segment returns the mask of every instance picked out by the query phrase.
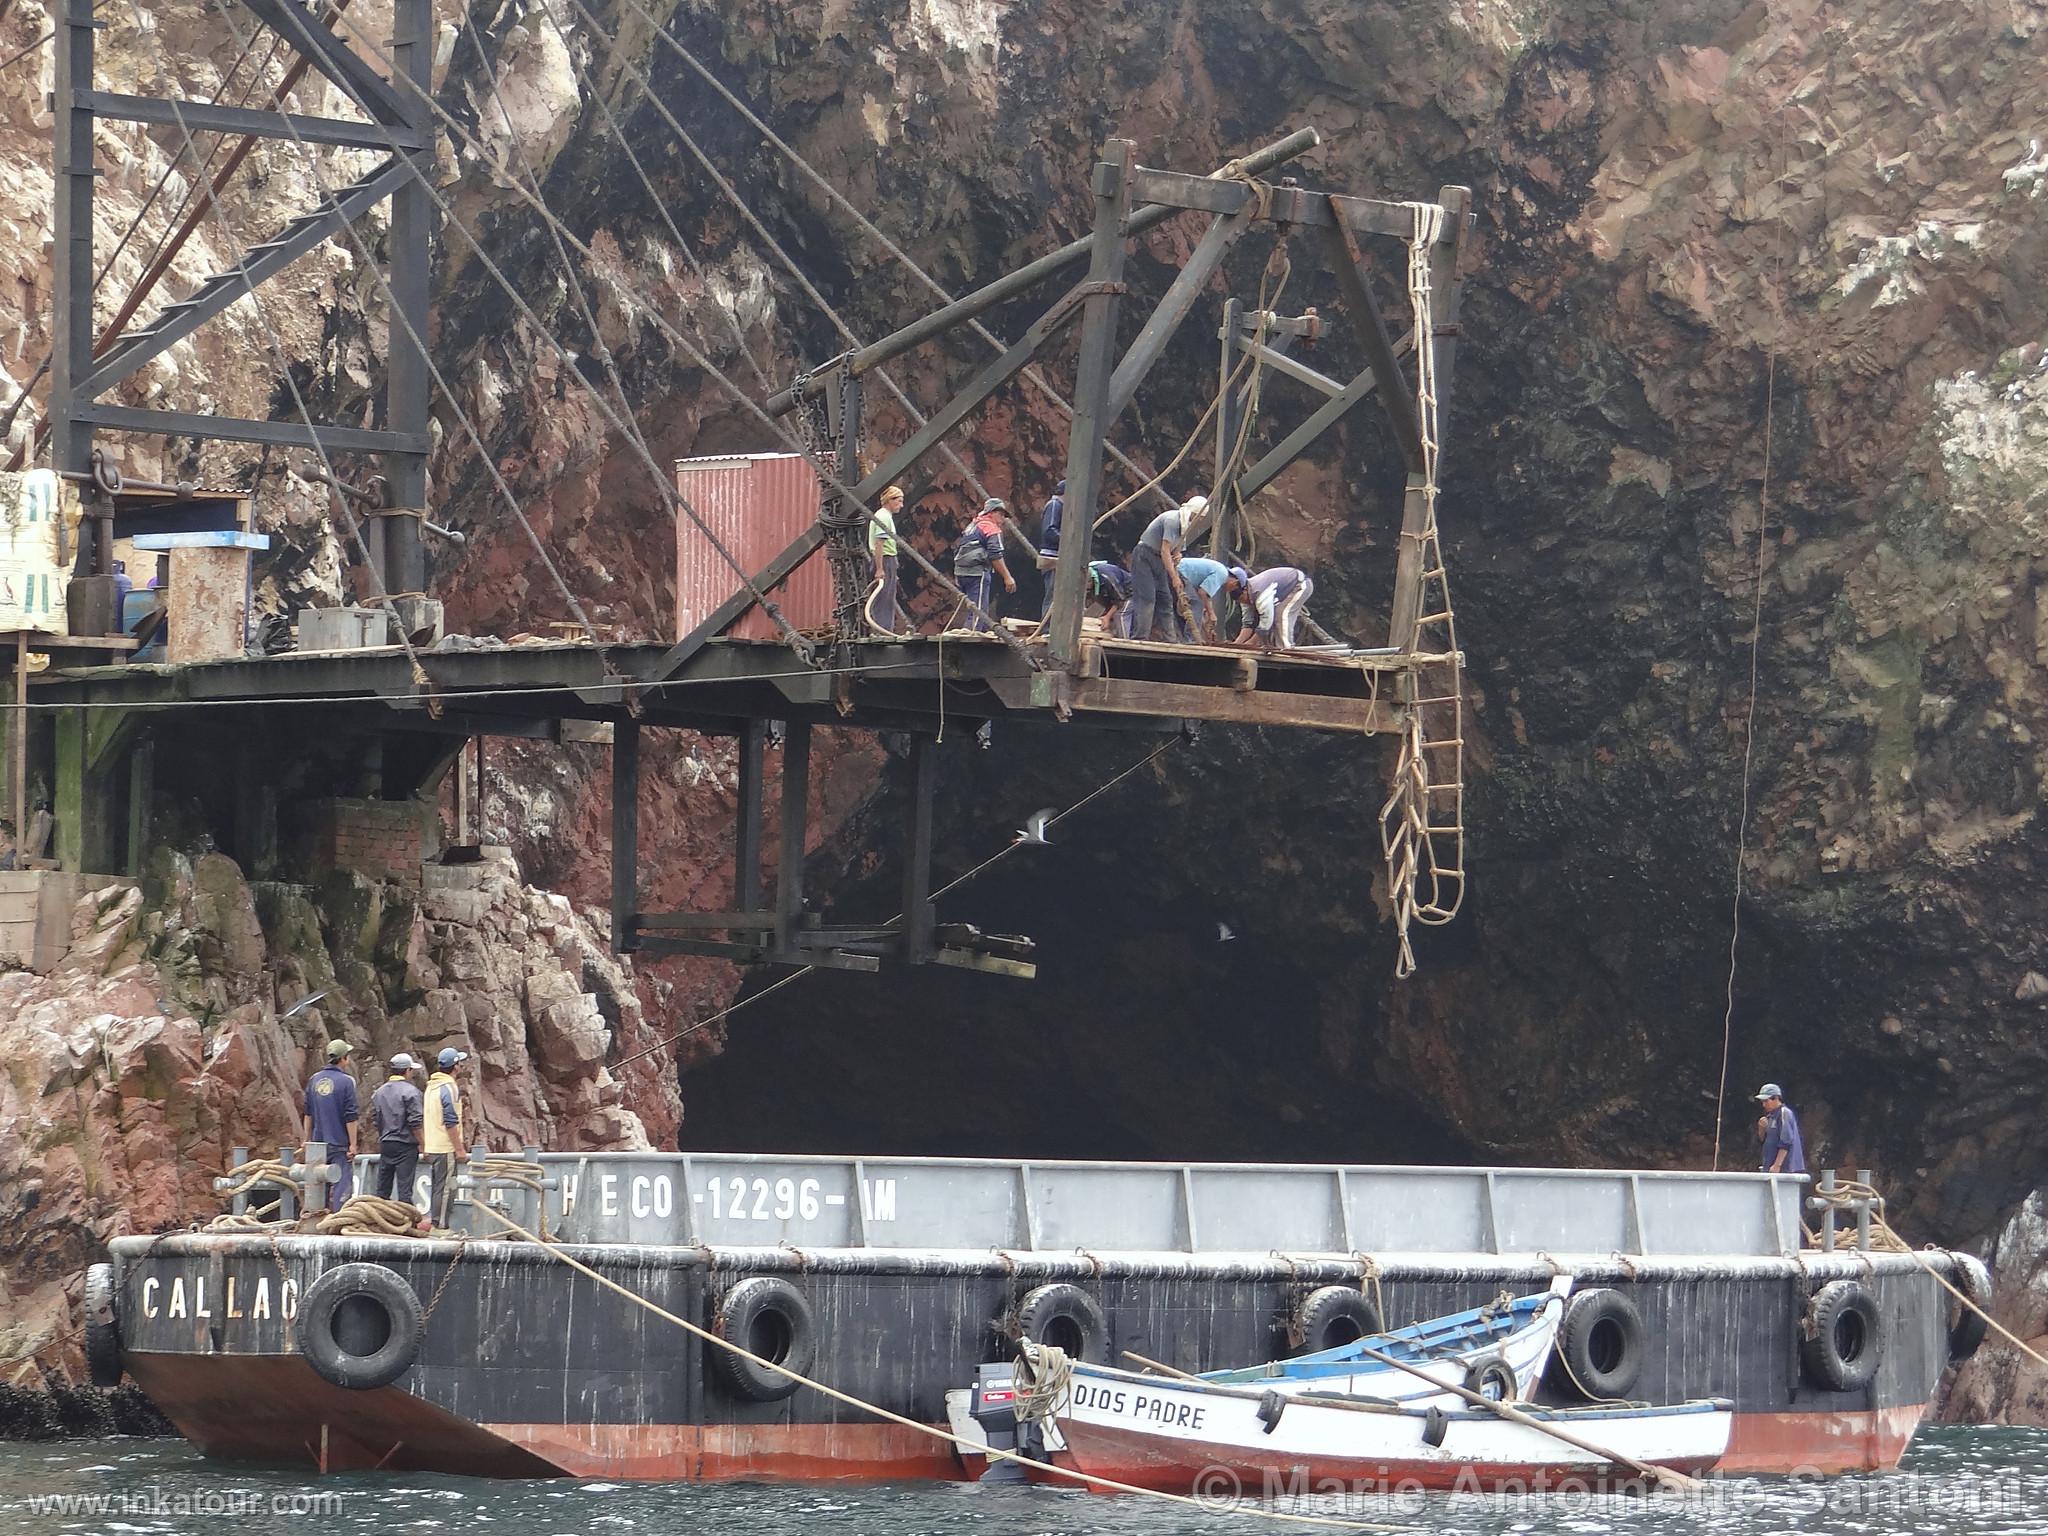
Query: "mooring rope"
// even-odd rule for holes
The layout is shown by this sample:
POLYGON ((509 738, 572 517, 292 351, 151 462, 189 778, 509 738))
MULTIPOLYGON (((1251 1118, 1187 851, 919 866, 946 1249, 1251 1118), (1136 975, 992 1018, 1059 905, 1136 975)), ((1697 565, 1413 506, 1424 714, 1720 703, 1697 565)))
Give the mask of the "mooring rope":
POLYGON ((1761 613, 1765 578, 1766 535, 1772 467, 1775 383, 1778 356, 1774 346, 1769 355, 1758 523, 1749 664, 1749 690, 1744 732, 1744 747, 1731 910, 1731 929, 1723 1039, 1716 1099, 1713 1169, 1718 1172, 1721 1156, 1736 987, 1747 826, 1751 802, 1755 725, 1759 689, 1761 613))
MULTIPOLYGON (((1259 1504, 1237 1505, 1145 1488, 1059 1466, 974 1441, 859 1398, 757 1354, 707 1328, 691 1322, 608 1277, 554 1245, 539 1244, 545 1253, 605 1288, 689 1334, 750 1363, 854 1409, 972 1453, 1033 1468, 1045 1474, 1096 1488, 1137 1495, 1219 1515, 1251 1515, 1270 1520, 1338 1529, 1386 1532, 1408 1531, 1416 1528, 1271 1510, 1259 1504)), ((517 1237, 536 1243, 540 1240, 494 1208, 481 1207, 517 1237)))

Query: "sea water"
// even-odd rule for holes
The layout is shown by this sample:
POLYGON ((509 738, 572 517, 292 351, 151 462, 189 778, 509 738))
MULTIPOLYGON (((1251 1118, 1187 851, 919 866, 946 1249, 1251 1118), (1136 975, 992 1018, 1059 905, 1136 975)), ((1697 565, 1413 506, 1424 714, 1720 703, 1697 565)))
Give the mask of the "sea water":
MULTIPOLYGON (((488 1532, 493 1536, 744 1536, 782 1532, 862 1536, 1178 1536, 1183 1533, 1309 1532, 1319 1526, 1265 1519, 1218 1493, 1207 1510, 1146 1499, 1041 1488, 961 1485, 809 1486, 634 1484, 597 1480, 495 1481, 401 1472, 330 1475, 208 1461, 179 1440, 106 1440, 0 1444, 0 1532, 122 1536, 304 1536, 308 1533, 488 1532)), ((1773 1536, 1783 1533, 1940 1536, 2048 1535, 2048 1430, 1949 1427, 1922 1431, 1897 1473, 1811 1482, 1758 1478, 1711 1480, 1699 1495, 1635 1497, 1566 1494, 1514 1499, 1458 1494, 1288 1500, 1281 1507, 1299 1513, 1462 1536, 1773 1536)))

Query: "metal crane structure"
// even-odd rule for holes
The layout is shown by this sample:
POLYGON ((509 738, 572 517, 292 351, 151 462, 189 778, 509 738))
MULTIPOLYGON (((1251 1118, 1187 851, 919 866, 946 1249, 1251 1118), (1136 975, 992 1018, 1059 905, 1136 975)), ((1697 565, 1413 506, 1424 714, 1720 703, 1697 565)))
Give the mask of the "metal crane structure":
MULTIPOLYGON (((151 817, 146 755, 159 735, 230 742, 243 756, 283 750, 309 734, 373 743, 386 799, 425 798, 473 736, 556 738, 609 725, 613 756, 612 943, 621 952, 706 954, 750 962, 872 970, 884 959, 1030 974, 1030 944, 939 922, 932 902, 931 845, 939 728, 1035 718, 1170 733, 1191 720, 1399 737, 1401 765, 1382 820, 1405 967, 1408 922, 1447 919, 1463 883, 1456 650, 1435 526, 1437 425, 1455 359, 1470 193, 1446 186, 1432 202, 1385 202, 1265 179, 1320 141, 1305 128, 1206 177, 1142 166, 1130 142, 1111 139, 1091 177, 1092 233, 802 374, 764 402, 763 423, 798 415, 824 491, 816 522, 691 631, 669 640, 415 653, 400 621, 398 647, 169 666, 53 666, 32 687, 39 706, 101 720, 56 730, 60 814, 126 828, 126 862, 139 864, 151 817), (1364 365, 1351 379, 1328 378, 1301 355, 1327 322, 1229 300, 1220 329, 1214 547, 1233 549, 1245 505, 1370 399, 1385 413, 1408 476, 1387 643, 1273 655, 1090 635, 1083 619, 1093 513, 1070 520, 1042 635, 891 636, 870 633, 861 614, 867 508, 1077 323, 1079 357, 1066 462, 1069 506, 1098 508, 1117 421, 1241 240, 1260 231, 1281 247, 1305 237, 1332 272, 1364 365), (803 889, 811 731, 818 725, 907 734, 911 777, 901 915, 882 923, 823 926, 803 889), (700 914, 643 911, 639 829, 641 735, 663 727, 737 739, 734 907, 700 914), (1027 328, 900 442, 870 452, 863 440, 862 379, 881 364, 1082 267, 1027 328), (833 562, 833 632, 744 642, 724 632, 812 557, 833 562), (1128 346, 1119 346, 1133 238, 1181 214, 1202 214, 1207 227, 1128 346), (1403 248, 1412 324, 1398 339, 1381 308, 1364 248, 1378 240, 1403 248), (1319 395, 1315 408, 1249 454, 1267 378, 1319 395), (769 748, 781 741, 780 841, 771 900, 761 879, 769 748)), ((266 110, 102 91, 94 77, 94 0, 62 0, 54 97, 56 277, 49 417, 52 464, 85 498, 72 629, 88 633, 117 537, 122 479, 98 437, 136 432, 306 448, 321 456, 339 520, 352 519, 330 460, 370 458, 387 488, 363 542, 371 579, 401 602, 426 602, 430 361, 426 352, 437 197, 429 179, 437 116, 427 81, 433 14, 429 0, 395 0, 387 72, 380 72, 332 29, 338 6, 315 11, 299 0, 234 0, 360 109, 362 121, 266 110), (103 119, 385 152, 388 158, 136 328, 94 335, 94 125, 103 119), (393 312, 379 426, 249 420, 113 403, 105 398, 145 365, 387 198, 393 205, 381 276, 393 312)), ((114 863, 122 838, 89 829, 66 845, 76 861, 114 863)), ((159 487, 151 516, 170 516, 189 487, 159 487)), ((242 856, 276 843, 257 826, 242 856)), ((24 725, 11 750, 19 782, 24 725)), ((678 515, 697 516, 670 485, 678 515)))

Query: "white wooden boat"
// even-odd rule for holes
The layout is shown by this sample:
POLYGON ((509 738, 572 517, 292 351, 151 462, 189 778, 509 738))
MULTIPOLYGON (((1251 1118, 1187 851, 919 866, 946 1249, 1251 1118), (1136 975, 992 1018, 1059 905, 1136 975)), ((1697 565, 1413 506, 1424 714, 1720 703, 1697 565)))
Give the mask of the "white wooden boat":
MULTIPOLYGON (((1046 1443, 1056 1464, 1115 1481, 1212 1498, 1222 1494, 1256 1498, 1308 1493, 1396 1493, 1427 1490, 1536 1493, 1637 1485, 1642 1479, 1633 1467, 1482 1409, 1380 1404, 1341 1397, 1094 1370, 1074 1373, 1052 1403, 1046 1443)), ((1658 1407, 1517 1408, 1522 1414, 1633 1461, 1694 1475, 1712 1469, 1726 1452, 1733 1426, 1733 1404, 1715 1399, 1658 1407)))

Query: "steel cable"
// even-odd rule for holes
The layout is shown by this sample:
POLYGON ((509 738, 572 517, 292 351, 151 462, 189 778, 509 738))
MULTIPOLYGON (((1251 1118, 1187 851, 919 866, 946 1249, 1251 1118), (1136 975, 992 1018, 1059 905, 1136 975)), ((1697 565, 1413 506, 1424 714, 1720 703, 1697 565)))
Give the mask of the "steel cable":
MULTIPOLYGON (((950 305, 956 298, 863 213, 691 53, 640 0, 622 0, 625 5, 694 72, 737 111, 833 203, 853 218, 857 225, 937 297, 950 305)), ((1075 409, 1034 365, 1025 367, 1019 376, 1042 392, 1055 407, 1071 421, 1075 409)), ((1000 356, 1009 346, 976 317, 967 322, 972 331, 1000 356)), ((1146 472, 1115 444, 1105 444, 1110 455, 1137 480, 1145 480, 1146 472)), ((1170 509, 1174 504, 1170 496, 1154 487, 1154 491, 1170 509)))
MULTIPOLYGON (((850 505, 859 505, 857 493, 805 443, 794 437, 662 314, 650 295, 621 275, 616 285, 643 307, 655 328, 792 452, 804 456, 825 484, 850 505)), ((522 316, 553 345, 616 431, 618 424, 605 398, 575 368, 567 350, 437 190, 422 180, 422 188, 522 316)), ((730 567, 741 574, 743 586, 773 615, 779 612, 680 494, 656 470, 654 475, 671 501, 691 518, 730 567)), ((596 253, 559 218, 541 195, 513 180, 509 187, 587 261, 596 264, 596 253)), ((453 117, 418 83, 394 74, 393 83, 417 96, 457 139, 488 159, 488 146, 453 117)), ((373 37, 352 22, 345 22, 352 37, 369 57, 390 71, 392 63, 373 37)), ((958 589, 907 541, 899 546, 929 575, 958 596, 958 589)), ((992 631, 1001 642, 1025 655, 1022 645, 998 625, 992 631)), ((792 645, 807 653, 808 643, 795 636, 792 645)))

